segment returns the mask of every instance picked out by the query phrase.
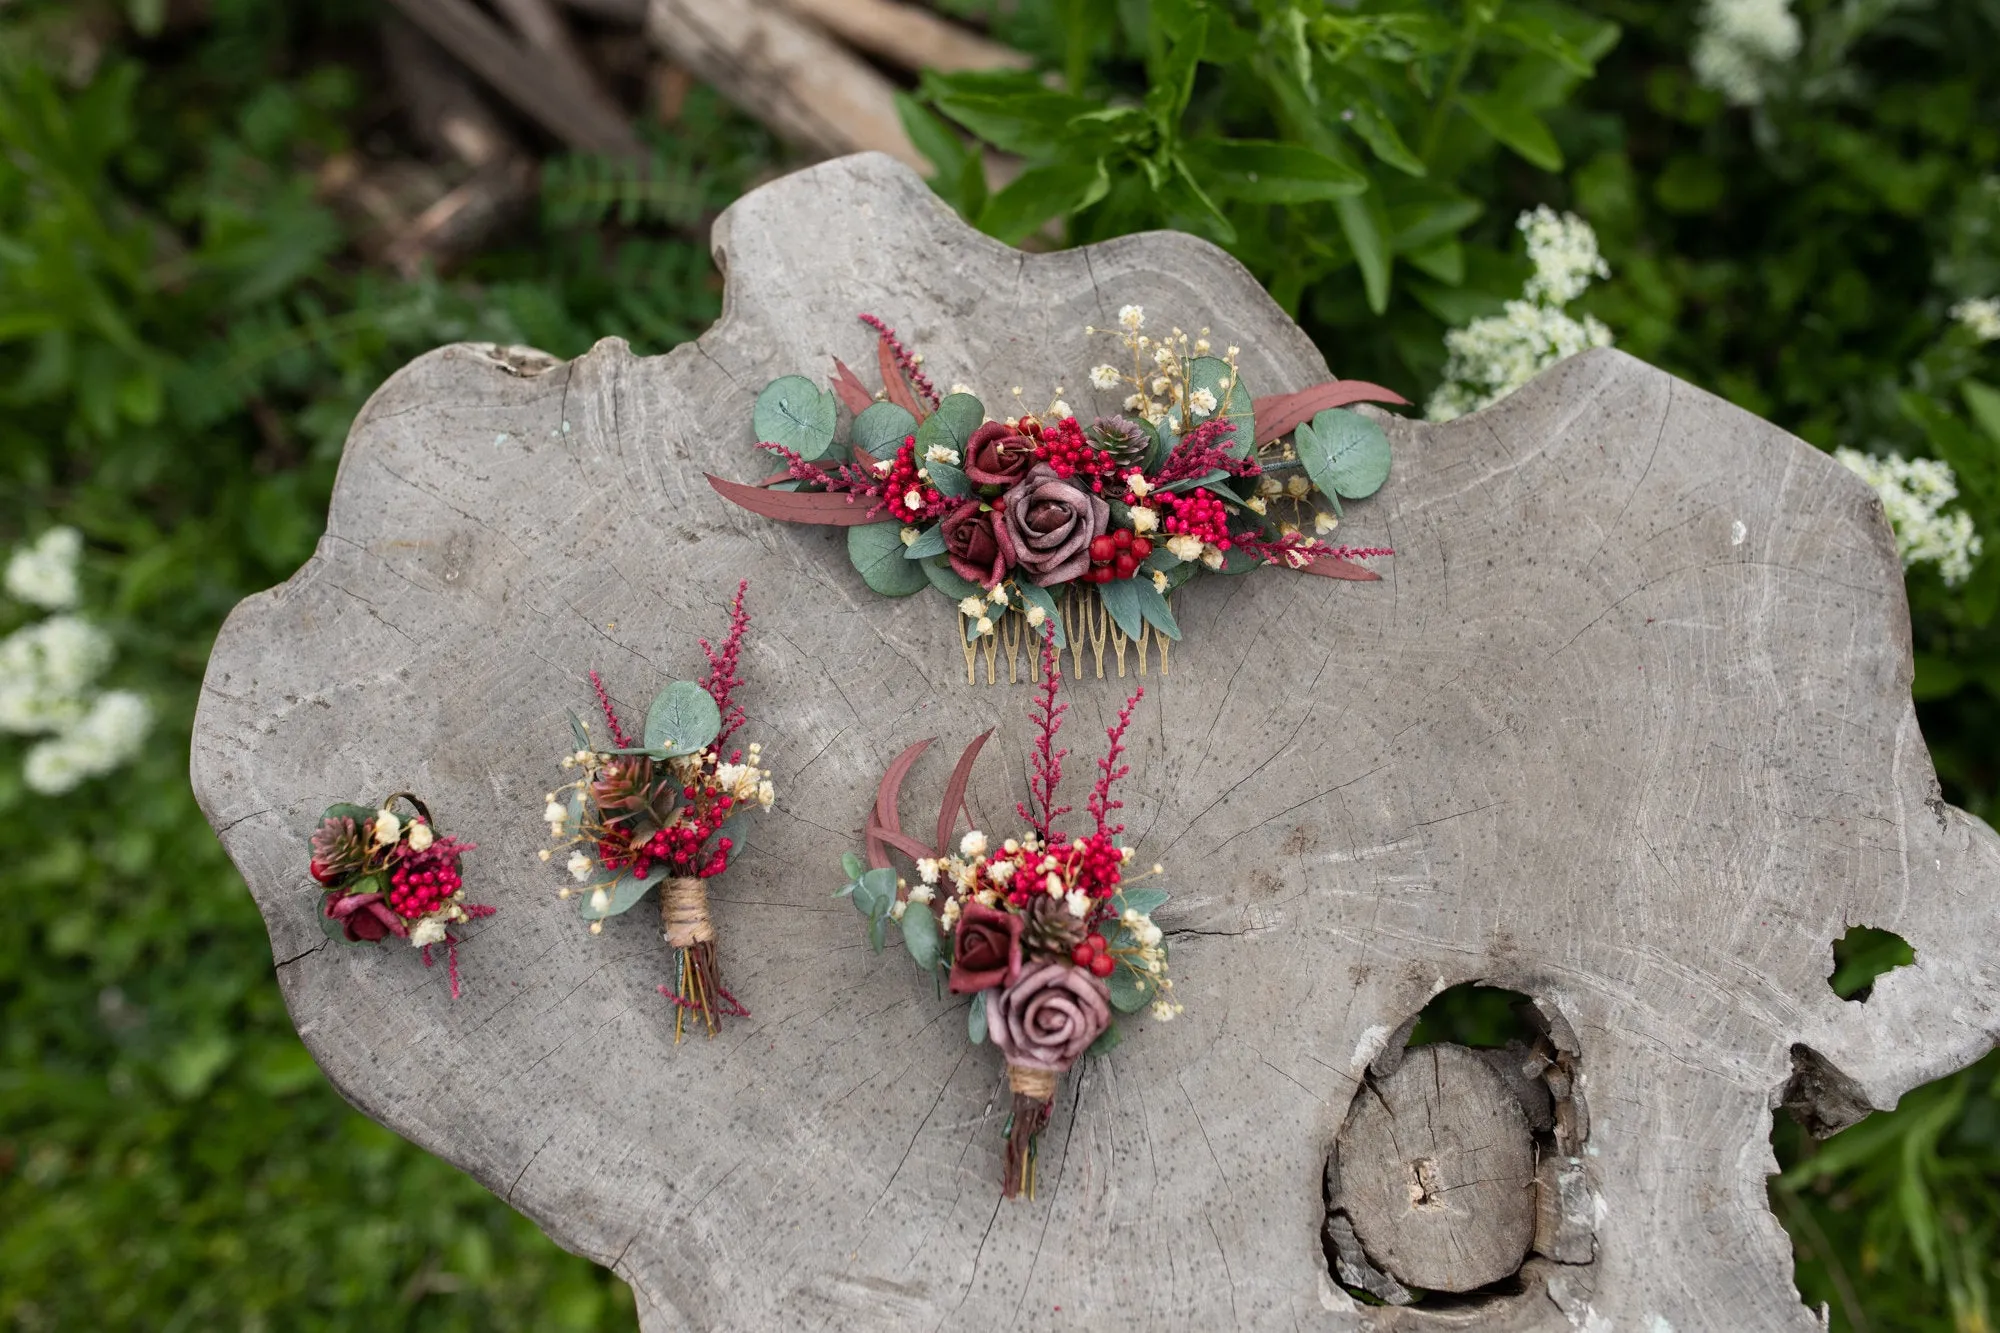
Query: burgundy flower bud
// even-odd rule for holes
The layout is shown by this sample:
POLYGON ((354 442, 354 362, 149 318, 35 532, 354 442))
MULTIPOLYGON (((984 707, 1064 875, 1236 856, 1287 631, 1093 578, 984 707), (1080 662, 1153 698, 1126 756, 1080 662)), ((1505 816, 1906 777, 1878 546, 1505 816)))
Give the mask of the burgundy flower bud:
POLYGON ((1002 422, 987 422, 978 427, 969 438, 964 459, 964 471, 974 484, 1010 486, 1026 475, 1034 463, 1037 441, 1002 422))
POLYGON ((1014 983, 1022 968, 1020 944, 1023 922, 1019 916, 969 901, 963 909, 956 931, 953 963, 947 988, 954 993, 974 993, 1014 983))
POLYGON ((1040 587, 1065 582, 1083 574, 1090 566, 1090 542, 1107 530, 1110 511, 1105 500, 1072 481, 1058 477, 1046 464, 1036 464, 1004 498, 1004 521, 1013 545, 1017 571, 1040 587))
POLYGON ((988 589, 1004 579, 1013 562, 1012 542, 998 510, 984 508, 978 499, 968 501, 944 517, 940 526, 951 567, 961 577, 988 589))
POLYGON ((988 993, 988 1033, 1010 1066, 1065 1072, 1109 1026, 1111 1015, 1107 984, 1086 971, 1061 961, 1028 964, 1009 987, 988 993))
POLYGON ((327 918, 343 922, 346 938, 352 942, 376 942, 393 933, 399 937, 407 937, 408 927, 384 901, 381 893, 344 894, 328 894, 324 903, 327 918))

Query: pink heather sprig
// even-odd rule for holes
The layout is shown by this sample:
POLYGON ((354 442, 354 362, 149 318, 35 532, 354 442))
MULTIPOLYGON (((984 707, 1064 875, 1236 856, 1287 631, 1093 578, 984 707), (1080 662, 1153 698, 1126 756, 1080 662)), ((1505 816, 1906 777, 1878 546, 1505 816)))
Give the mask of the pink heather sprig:
POLYGON ((715 701, 722 715, 722 726, 713 745, 717 751, 746 720, 745 710, 731 701, 733 688, 744 683, 737 673, 741 648, 749 623, 749 616, 744 607, 747 579, 740 581, 732 605, 730 628, 720 652, 716 651, 704 637, 698 641, 710 665, 710 675, 701 683, 715 701))
POLYGON ((1043 813, 1038 819, 1024 803, 1017 803, 1017 813, 1034 827, 1045 843, 1053 840, 1052 826, 1055 819, 1069 812, 1071 807, 1054 807, 1054 801, 1061 779, 1061 761, 1068 753, 1068 749, 1056 749, 1055 744, 1067 703, 1057 703, 1061 663, 1055 647, 1054 632, 1051 628, 1044 633, 1041 658, 1042 688, 1030 715, 1039 733, 1032 761, 1031 798, 1040 804, 1043 813))
POLYGON ((1122 802, 1109 797, 1112 783, 1129 774, 1131 765, 1118 762, 1125 748, 1123 738, 1137 704, 1143 699, 1145 691, 1141 686, 1128 699, 1120 712, 1116 723, 1106 729, 1109 742, 1107 755, 1098 762, 1100 774, 1088 803, 1088 810, 1095 820, 1097 836, 1101 839, 1108 839, 1124 831, 1124 824, 1109 826, 1106 821, 1111 811, 1123 808, 1122 802))
MULTIPOLYGON (((461 990, 457 954, 458 939, 448 933, 444 939, 450 995, 453 1000, 460 998, 461 990)), ((489 905, 468 903, 462 906, 468 919, 478 919, 495 914, 498 909, 489 905)), ((432 954, 433 945, 425 945, 421 951, 422 962, 427 969, 434 965, 432 954)))
POLYGON ((1259 476, 1262 470, 1254 458, 1237 458, 1229 454, 1218 442, 1235 432, 1235 424, 1223 418, 1213 418, 1189 431, 1175 447, 1151 481, 1154 490, 1175 482, 1207 476, 1212 471, 1221 470, 1233 476, 1259 476))
POLYGON ((919 393, 929 401, 932 407, 938 406, 941 400, 933 385, 924 374, 914 356, 907 350, 893 330, 882 320, 871 314, 863 313, 858 318, 874 330, 887 344, 899 367, 919 393))
POLYGON ((846 495, 852 504, 863 497, 875 502, 867 512, 870 516, 888 505, 883 479, 862 466, 852 463, 843 463, 832 473, 803 458, 795 451, 772 442, 761 442, 758 446, 786 460, 789 479, 820 487, 827 492, 846 495))
POLYGON ((1394 555, 1393 548, 1380 548, 1331 545, 1317 540, 1294 536, 1288 539, 1272 540, 1243 533, 1234 538, 1237 549, 1248 552, 1264 562, 1296 569, 1324 557, 1348 560, 1394 555))
POLYGON ((619 748, 630 748, 633 742, 623 730, 617 717, 611 700, 598 672, 592 669, 589 675, 614 742, 619 748))

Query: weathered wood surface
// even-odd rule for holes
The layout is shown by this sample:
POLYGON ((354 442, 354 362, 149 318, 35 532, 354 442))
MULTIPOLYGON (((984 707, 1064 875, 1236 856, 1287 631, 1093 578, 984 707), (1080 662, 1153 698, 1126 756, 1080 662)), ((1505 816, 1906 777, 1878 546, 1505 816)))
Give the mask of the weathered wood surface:
MULTIPOLYGON (((1379 499, 1350 507, 1344 536, 1398 548, 1378 584, 1267 574, 1197 584, 1175 600, 1187 637, 1138 714, 1126 812, 1145 859, 1167 863, 1182 1020, 1146 1028, 1065 1080, 1033 1203, 998 1200, 1004 1077, 990 1050, 966 1048, 962 1000, 940 1000, 903 957, 869 953, 853 910, 829 897, 885 762, 913 739, 1000 728, 971 796, 997 828, 1025 788, 1027 689, 966 687, 950 612, 933 596, 885 604, 845 564, 839 535, 769 523, 723 505, 700 475, 759 476, 747 426, 753 394, 774 374, 869 362, 862 308, 899 325, 939 382, 1082 392, 1086 325, 1139 301, 1157 321, 1225 330, 1261 393, 1323 379, 1323 359, 1236 264, 1198 240, 1157 234, 1054 255, 1021 255, 969 232, 890 160, 863 155, 786 178, 740 201, 717 225, 728 310, 698 342, 646 361, 612 340, 567 365, 525 351, 455 346, 421 357, 381 389, 354 425, 319 552, 288 584, 242 603, 215 646, 194 737, 194 787, 267 917, 285 999, 313 1054, 357 1106, 473 1173, 559 1239, 631 1281, 647 1328, 1417 1328, 1806 1329, 1785 1235, 1765 1205, 1771 1118, 1806 1047, 1850 1101, 1880 1107, 1988 1050, 1996 1033, 2000 840, 1940 800, 1909 698, 1910 647, 1900 569, 1875 498, 1842 468, 1784 432, 1613 350, 1577 357, 1492 409, 1445 426, 1392 422, 1398 463, 1379 499), (1597 1261, 1587 1269, 1529 1261, 1551 1289, 1505 1311, 1365 1310, 1328 1279, 1321 1170, 1362 1075, 1391 1032, 1441 987, 1473 978, 1527 992, 1565 1018, 1581 1048, 1597 1261), (700 664, 694 636, 717 631, 737 577, 749 574, 756 621, 744 695, 782 792, 715 893, 725 967, 756 1018, 674 1049, 658 931, 643 910, 590 937, 536 856, 539 807, 594 666, 629 705, 700 664), (426 794, 446 830, 477 842, 467 878, 501 913, 471 929, 459 1003, 406 951, 335 948, 317 929, 305 839, 323 805, 408 788, 426 794), (1857 921, 1905 935, 1918 957, 1852 1005, 1829 992, 1830 942, 1857 921)), ((1090 680, 1070 687, 1072 743, 1087 753, 1124 689, 1090 680)))

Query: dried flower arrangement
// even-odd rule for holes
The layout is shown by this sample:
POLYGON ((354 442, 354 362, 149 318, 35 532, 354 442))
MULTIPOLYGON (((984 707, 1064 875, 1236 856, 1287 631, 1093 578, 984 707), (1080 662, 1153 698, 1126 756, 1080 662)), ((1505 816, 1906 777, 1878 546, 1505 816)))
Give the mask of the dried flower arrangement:
POLYGON ((1163 1022, 1181 1012, 1166 971, 1167 947, 1151 916, 1169 897, 1165 891, 1133 887, 1143 876, 1125 876, 1136 852, 1118 842, 1125 825, 1109 822, 1122 803, 1111 796, 1112 785, 1130 771, 1121 760, 1126 729, 1145 689, 1134 691, 1107 732, 1108 749, 1087 806, 1096 828, 1089 836, 1069 837, 1054 826, 1072 807, 1055 805, 1066 750, 1055 747, 1065 705, 1056 702, 1060 672, 1053 634, 1043 635, 1040 691, 1031 716, 1038 729, 1028 803, 1016 805, 1029 830, 994 846, 977 828, 952 843, 973 765, 991 730, 971 742, 948 779, 933 848, 902 830, 896 802, 901 783, 929 741, 910 746, 886 770, 866 829, 867 859, 850 852, 843 861, 849 883, 841 890, 867 919, 872 946, 880 952, 893 922, 912 959, 956 993, 971 995, 967 1034, 976 1045, 990 1038, 1005 1058, 1012 1100, 1002 1192, 1009 1198, 1033 1189, 1037 1137, 1047 1123, 1059 1079, 1081 1055, 1109 1051, 1119 1040, 1114 1014, 1149 1008, 1163 1022), (890 859, 891 848, 915 860, 916 881, 899 876, 890 859))
POLYGON ((323 887, 321 927, 332 938, 355 944, 375 944, 393 936, 421 949, 425 967, 433 965, 432 947, 445 947, 451 996, 460 995, 456 940, 449 926, 494 914, 495 908, 466 901, 461 874, 461 857, 475 846, 438 835, 427 805, 411 793, 397 792, 373 807, 343 803, 328 807, 311 837, 310 875, 323 887), (406 819, 395 811, 399 799, 414 809, 415 815, 406 819))
POLYGON ((637 744, 624 728, 596 671, 589 674, 613 745, 593 745, 587 724, 571 713, 575 749, 561 764, 581 776, 547 796, 543 816, 556 847, 539 853, 545 863, 568 848, 565 868, 576 883, 563 887, 560 896, 581 898, 580 911, 593 934, 601 933, 603 920, 633 908, 654 885, 664 883, 659 903, 665 941, 675 950, 674 985, 657 988, 676 1005, 676 1042, 681 1039, 688 1014, 697 1016, 713 1037, 721 1015, 748 1017, 748 1012, 720 982, 705 881, 725 871, 735 844, 726 832, 732 819, 751 808, 769 808, 775 794, 758 745, 724 751, 747 717, 732 697, 749 618, 743 603, 747 580, 736 590, 728 633, 720 650, 700 639, 710 670, 703 682, 673 681, 652 700, 637 744))
POLYGON ((1357 381, 1333 381, 1293 393, 1254 400, 1237 371, 1238 347, 1214 356, 1208 332, 1147 335, 1143 308, 1128 304, 1113 330, 1085 329, 1117 340, 1130 368, 1100 363, 1087 377, 1098 394, 1124 393, 1121 411, 1083 424, 1057 390, 1048 408, 995 418, 963 384, 942 396, 894 332, 870 314, 859 317, 877 332, 883 391, 875 395, 837 358, 829 391, 798 374, 776 379, 758 395, 753 423, 762 448, 782 457, 787 467, 753 486, 710 476, 716 491, 746 509, 777 520, 847 527, 849 557, 871 590, 894 597, 936 587, 956 604, 964 633, 969 683, 982 640, 992 682, 996 643, 1005 642, 1016 680, 1020 647, 1037 642, 1045 624, 1072 650, 1078 675, 1086 642, 1095 648, 1100 678, 1107 636, 1123 676, 1126 644, 1136 644, 1141 675, 1156 641, 1165 671, 1167 644, 1180 636, 1167 595, 1205 571, 1235 574, 1271 564, 1340 580, 1380 577, 1356 560, 1393 553, 1386 549, 1332 545, 1321 539, 1338 524, 1342 500, 1371 496, 1389 475, 1391 446, 1379 425, 1345 406, 1407 401, 1385 388, 1357 381), (841 406, 852 415, 845 441, 838 439, 841 406))

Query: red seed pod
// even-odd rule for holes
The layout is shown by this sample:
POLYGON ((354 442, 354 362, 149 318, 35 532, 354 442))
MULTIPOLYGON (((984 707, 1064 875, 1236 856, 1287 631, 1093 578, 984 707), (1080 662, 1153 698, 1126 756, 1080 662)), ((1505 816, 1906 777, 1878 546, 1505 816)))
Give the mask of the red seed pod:
POLYGON ((1090 971, 1099 978, 1107 978, 1115 969, 1117 963, 1107 954, 1095 954, 1089 966, 1090 971))

